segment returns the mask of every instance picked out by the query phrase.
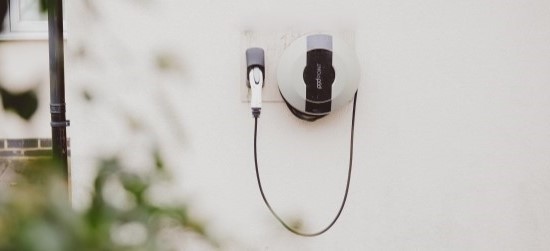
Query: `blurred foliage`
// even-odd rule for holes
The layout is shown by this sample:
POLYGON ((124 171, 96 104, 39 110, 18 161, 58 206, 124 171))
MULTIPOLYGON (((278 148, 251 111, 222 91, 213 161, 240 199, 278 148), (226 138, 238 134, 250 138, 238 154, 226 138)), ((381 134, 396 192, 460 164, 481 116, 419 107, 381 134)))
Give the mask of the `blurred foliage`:
POLYGON ((193 235, 215 247, 215 242, 206 234, 203 224, 191 218, 185 205, 161 206, 151 202, 148 192, 152 185, 165 180, 167 175, 159 153, 153 153, 155 157, 155 168, 151 172, 139 175, 125 171, 117 158, 113 158, 101 160, 99 170, 94 182, 90 206, 82 211, 75 211, 70 204, 66 180, 55 164, 44 160, 30 164, 22 170, 16 181, 17 185, 8 191, 0 191, 0 251, 143 251, 176 250, 169 245, 170 239, 166 237, 168 232, 176 233, 179 237, 193 235))
POLYGON ((162 51, 164 52, 158 52, 155 57, 156 67, 158 70, 166 72, 176 72, 182 73, 184 72, 184 68, 180 60, 171 53, 166 51, 162 51))
POLYGON ((48 0, 39 0, 40 11, 41 10, 43 12, 47 12, 48 7, 47 3, 48 5, 48 0))
POLYGON ((33 89, 20 93, 13 93, 5 89, 0 86, 0 95, 2 102, 3 108, 7 111, 13 111, 23 119, 28 120, 33 116, 36 111, 38 107, 38 98, 35 90, 33 89))
MULTIPOLYGON (((76 211, 71 204, 67 178, 56 163, 48 160, 33 161, 21 169, 14 186, 7 190, 0 190, 0 251, 149 251, 180 250, 185 247, 172 245, 188 239, 203 242, 214 248, 218 247, 217 242, 206 233, 204 225, 190 215, 187 205, 174 203, 160 205, 152 200, 152 192, 157 185, 166 183, 169 176, 162 157, 158 149, 151 152, 153 161, 151 169, 145 173, 134 173, 127 171, 131 168, 123 166, 118 156, 98 160, 98 172, 94 178, 89 207, 76 211)), ((36 93, 33 89, 19 93, 14 93, 2 87, 0 82, 0 96, 4 110, 14 112, 24 119, 29 120, 37 110, 38 102, 36 93)), ((174 59, 169 57, 158 57, 155 62, 160 69, 169 70, 173 69, 174 59)), ((0 0, 0 29, 7 11, 7 0, 0 0)), ((46 11, 51 0, 40 0, 40 8, 46 11)), ((83 94, 86 101, 93 101, 93 96, 89 90, 83 94)))

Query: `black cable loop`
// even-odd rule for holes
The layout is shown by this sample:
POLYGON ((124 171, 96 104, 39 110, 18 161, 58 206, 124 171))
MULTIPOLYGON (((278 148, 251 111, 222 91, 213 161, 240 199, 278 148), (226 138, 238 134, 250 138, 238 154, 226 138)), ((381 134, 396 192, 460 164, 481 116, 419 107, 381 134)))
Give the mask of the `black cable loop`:
POLYGON ((326 116, 327 115, 315 115, 307 114, 293 107, 284 97, 280 91, 279 91, 283 100, 293 115, 300 119, 311 122, 315 121, 326 116))
POLYGON ((346 202, 348 195, 351 177, 353 158, 354 132, 357 91, 354 96, 352 114, 352 118, 350 140, 349 166, 346 185, 344 196, 341 203, 340 207, 336 215, 329 225, 317 232, 311 233, 303 233, 296 230, 291 227, 273 210, 266 197, 263 190, 259 173, 257 157, 257 130, 258 120, 259 119, 255 118, 254 134, 254 156, 256 176, 261 195, 265 204, 276 219, 289 231, 297 235, 307 237, 311 237, 318 236, 324 233, 330 229, 336 222, 340 216, 342 212, 346 202))

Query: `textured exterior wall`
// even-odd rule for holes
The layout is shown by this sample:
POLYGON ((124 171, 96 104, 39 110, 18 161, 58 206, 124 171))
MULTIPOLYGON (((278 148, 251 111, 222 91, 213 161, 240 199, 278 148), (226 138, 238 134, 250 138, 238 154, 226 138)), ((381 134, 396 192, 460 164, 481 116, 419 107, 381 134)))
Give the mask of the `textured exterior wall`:
MULTIPOLYGON (((128 166, 139 169, 151 160, 147 157, 152 145, 160 145, 178 184, 158 198, 190 201, 195 214, 206 219, 213 233, 227 238, 224 243, 231 250, 550 250, 550 133, 550 91, 549 2, 544 0, 516 1, 477 0, 473 1, 402 0, 392 1, 364 0, 289 0, 267 1, 250 0, 218 1, 197 0, 127 1, 95 0, 91 1, 69 1, 68 19, 70 26, 67 67, 69 114, 71 120, 73 199, 76 207, 85 205, 97 156, 122 154, 128 166), (252 143, 253 122, 247 104, 240 101, 240 92, 243 52, 241 48, 242 32, 248 30, 317 30, 326 28, 353 29, 362 73, 357 112, 355 165, 348 204, 335 228, 319 238, 300 238, 287 233, 271 216, 261 201, 253 172, 252 143), (158 71, 166 60, 177 62, 178 67, 158 71)), ((288 219, 301 219, 307 229, 316 229, 325 225, 335 212, 342 195, 347 162, 350 107, 312 124, 296 120, 282 103, 265 104, 260 122, 259 141, 260 162, 266 191, 275 209, 288 219)))
MULTIPOLYGON (((544 0, 518 1, 479 0, 475 1, 282 0, 190 1, 171 0, 134 2, 98 0, 93 2, 98 15, 80 11, 86 6, 75 0, 69 15, 72 30, 69 54, 75 54, 83 44, 90 59, 72 59, 68 61, 68 78, 74 92, 71 96, 76 101, 81 87, 93 90, 96 100, 90 104, 74 101, 70 110, 73 160, 73 196, 76 204, 84 203, 88 175, 93 166, 94 155, 125 152, 128 165, 138 168, 149 160, 145 157, 150 145, 159 142, 179 184, 162 196, 189 200, 198 215, 206 218, 215 233, 229 236, 237 250, 546 250, 550 247, 550 186, 550 133, 550 91, 549 2, 544 0), (362 77, 358 96, 355 161, 349 200, 340 220, 331 231, 319 238, 300 238, 288 233, 272 217, 261 201, 254 176, 252 148, 253 121, 247 104, 240 101, 243 50, 241 46, 242 32, 248 30, 321 30, 330 28, 354 30, 362 77), (181 67, 167 72, 156 70, 158 52, 178 61, 181 67), (137 121, 144 121, 137 131, 132 125, 137 121)), ((343 192, 346 174, 351 106, 315 123, 302 122, 292 116, 283 103, 269 103, 264 106, 259 124, 259 158, 266 191, 274 207, 285 219, 301 219, 305 229, 315 230, 326 225, 336 211, 343 192)))

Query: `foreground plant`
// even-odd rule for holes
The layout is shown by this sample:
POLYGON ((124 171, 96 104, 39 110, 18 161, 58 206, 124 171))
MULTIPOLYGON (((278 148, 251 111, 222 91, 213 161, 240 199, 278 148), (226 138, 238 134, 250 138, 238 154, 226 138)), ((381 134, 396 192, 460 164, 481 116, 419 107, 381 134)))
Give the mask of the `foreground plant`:
POLYGON ((98 173, 94 181, 94 186, 89 207, 81 211, 74 210, 70 204, 66 179, 56 166, 50 162, 44 161, 30 164, 21 171, 14 188, 0 193, 0 251, 146 251, 177 250, 174 245, 170 245, 170 236, 178 238, 191 236, 215 248, 216 244, 206 233, 203 225, 191 218, 185 205, 160 206, 152 202, 148 193, 152 185, 163 181, 167 176, 161 161, 157 156, 154 170, 146 174, 137 174, 124 171, 116 157, 101 161, 98 173))

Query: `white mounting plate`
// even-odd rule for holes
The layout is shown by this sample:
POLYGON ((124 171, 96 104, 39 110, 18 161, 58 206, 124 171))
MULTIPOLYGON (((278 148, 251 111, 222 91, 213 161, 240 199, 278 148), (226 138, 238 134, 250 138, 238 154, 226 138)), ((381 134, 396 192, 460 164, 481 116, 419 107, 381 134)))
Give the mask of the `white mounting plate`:
POLYGON ((244 31, 241 35, 241 80, 239 84, 240 88, 240 96, 241 102, 248 102, 250 99, 250 90, 246 84, 247 79, 246 72, 246 63, 245 50, 251 47, 259 47, 265 49, 265 58, 266 70, 265 83, 262 95, 263 102, 283 102, 278 88, 276 75, 277 71, 278 62, 285 49, 293 42, 297 39, 305 35, 319 33, 332 34, 340 37, 352 47, 350 48, 355 48, 355 32, 351 31, 263 31, 244 31))

